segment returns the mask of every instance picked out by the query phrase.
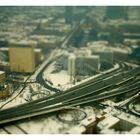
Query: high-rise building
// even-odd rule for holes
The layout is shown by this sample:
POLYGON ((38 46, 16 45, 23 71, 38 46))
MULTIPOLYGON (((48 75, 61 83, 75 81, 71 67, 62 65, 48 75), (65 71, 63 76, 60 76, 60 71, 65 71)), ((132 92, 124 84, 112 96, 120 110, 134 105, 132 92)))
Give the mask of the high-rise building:
POLYGON ((121 18, 127 20, 128 20, 128 7, 126 6, 108 6, 107 9, 106 14, 106 18, 109 19, 117 19, 121 18))
MULTIPOLYGON (((35 56, 35 65, 38 66, 42 60, 42 50, 40 48, 36 48, 35 50, 34 48, 35 56)), ((0 52, 2 52, 5 56, 6 54, 8 61, 9 59, 9 48, 7 47, 2 47, 1 49, 0 47, 0 52)))
POLYGON ((114 60, 113 59, 113 51, 108 49, 103 49, 105 50, 100 51, 98 55, 100 56, 101 62, 103 62, 113 65, 114 60))
POLYGON ((73 7, 71 6, 66 6, 65 9, 65 22, 68 24, 72 24, 73 18, 73 7))
POLYGON ((68 62, 68 73, 70 76, 72 80, 72 77, 74 77, 76 73, 76 67, 75 62, 76 56, 75 55, 71 55, 70 57, 69 55, 68 62))
POLYGON ((35 54, 35 66, 38 66, 42 60, 42 50, 40 49, 36 49, 34 50, 35 54))
POLYGON ((76 71, 78 75, 85 75, 89 73, 91 73, 98 72, 100 68, 100 57, 96 55, 93 55, 89 56, 85 56, 87 57, 80 56, 76 57, 76 71))
POLYGON ((10 63, 10 70, 13 72, 19 72, 30 73, 34 72, 35 68, 35 53, 34 49, 35 45, 34 43, 29 43, 25 42, 27 43, 15 43, 10 45, 9 53, 10 63))
POLYGON ((68 74, 70 75, 71 79, 75 77, 77 75, 83 75, 95 73, 99 71, 100 67, 100 57, 97 55, 84 56, 80 55, 82 56, 77 56, 73 54, 74 55, 70 55, 68 59, 68 74))
POLYGON ((90 55, 92 56, 87 56, 84 61, 86 68, 90 70, 92 72, 98 72, 100 68, 100 57, 97 55, 90 55))

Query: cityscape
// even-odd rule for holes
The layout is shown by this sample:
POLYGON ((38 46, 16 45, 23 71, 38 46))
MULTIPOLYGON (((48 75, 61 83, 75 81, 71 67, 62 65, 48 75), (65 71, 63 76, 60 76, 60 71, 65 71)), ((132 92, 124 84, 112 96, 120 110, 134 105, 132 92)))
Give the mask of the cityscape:
POLYGON ((140 6, 0 6, 0 134, 140 134, 140 6))

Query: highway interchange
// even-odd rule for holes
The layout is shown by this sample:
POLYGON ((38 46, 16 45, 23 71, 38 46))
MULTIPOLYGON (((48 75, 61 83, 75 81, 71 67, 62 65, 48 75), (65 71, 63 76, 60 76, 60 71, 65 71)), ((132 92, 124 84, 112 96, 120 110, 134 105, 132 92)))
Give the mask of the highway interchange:
POLYGON ((44 99, 39 99, 34 101, 14 107, 6 109, 0 111, 0 124, 7 123, 18 120, 32 117, 44 114, 53 112, 70 107, 82 105, 99 101, 108 98, 133 92, 138 92, 140 88, 140 67, 133 68, 124 63, 121 62, 119 68, 106 73, 102 74, 96 78, 94 78, 86 82, 81 85, 76 86, 68 90, 59 93, 52 96, 43 98, 44 99))
MULTIPOLYGON (((10 123, 11 122, 28 118, 45 114, 54 112, 70 107, 74 107, 91 103, 97 102, 101 100, 109 98, 126 94, 131 93, 133 92, 134 94, 140 91, 140 67, 133 67, 124 62, 116 62, 119 66, 119 67, 115 69, 108 72, 104 72, 97 77, 96 78, 92 78, 89 80, 85 82, 71 88, 65 91, 61 91, 53 87, 46 83, 42 76, 43 73, 47 66, 53 61, 59 57, 61 56, 59 54, 58 56, 54 50, 49 56, 41 65, 36 71, 30 78, 31 79, 35 79, 36 82, 42 85, 44 85, 44 87, 57 93, 49 97, 47 97, 33 101, 20 105, 10 108, 0 110, 0 124, 10 123)), ((67 44, 73 32, 61 43, 62 48, 64 48, 67 44)), ((74 32, 76 29, 79 25, 78 25, 74 28, 74 32)), ((83 20, 82 20, 80 24, 82 24, 83 20)))

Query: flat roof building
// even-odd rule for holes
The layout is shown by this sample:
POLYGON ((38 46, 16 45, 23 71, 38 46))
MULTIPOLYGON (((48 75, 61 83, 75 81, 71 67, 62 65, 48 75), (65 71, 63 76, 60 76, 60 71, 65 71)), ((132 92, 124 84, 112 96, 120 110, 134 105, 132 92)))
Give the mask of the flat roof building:
POLYGON ((88 56, 86 57, 80 56, 76 57, 76 70, 77 74, 84 75, 92 73, 98 72, 100 68, 100 57, 96 55, 90 55, 92 56, 88 56))
MULTIPOLYGON (((42 50, 40 48, 36 48, 34 49, 35 55, 35 65, 38 66, 42 60, 42 50)), ((9 48, 7 47, 2 47, 1 49, 0 47, 0 52, 4 53, 8 58, 8 62, 9 60, 9 48)))
POLYGON ((30 73, 34 72, 35 68, 35 55, 34 48, 35 44, 29 43, 13 43, 15 44, 11 44, 9 50, 10 67, 10 70, 13 72, 19 72, 30 73))

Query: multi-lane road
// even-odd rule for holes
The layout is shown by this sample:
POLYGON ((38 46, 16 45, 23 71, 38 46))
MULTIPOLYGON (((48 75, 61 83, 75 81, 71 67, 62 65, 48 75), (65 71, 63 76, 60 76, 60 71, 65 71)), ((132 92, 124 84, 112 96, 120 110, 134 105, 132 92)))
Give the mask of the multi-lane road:
POLYGON ((140 90, 140 67, 134 68, 127 65, 123 63, 120 63, 120 68, 111 71, 103 74, 94 79, 94 78, 89 81, 88 81, 63 92, 61 92, 50 97, 47 97, 21 105, 0 111, 0 124, 6 123, 14 121, 44 114, 49 113, 63 109, 66 107, 68 107, 87 104, 90 103, 100 101, 100 100, 128 93, 137 92, 140 90))

